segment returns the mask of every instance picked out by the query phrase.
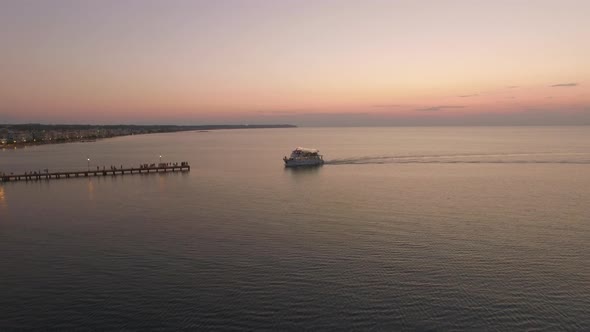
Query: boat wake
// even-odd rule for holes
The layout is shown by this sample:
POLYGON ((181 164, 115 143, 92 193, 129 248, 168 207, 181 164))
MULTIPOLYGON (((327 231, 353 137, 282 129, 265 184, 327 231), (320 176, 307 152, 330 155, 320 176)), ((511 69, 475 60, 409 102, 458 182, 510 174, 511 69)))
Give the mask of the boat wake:
POLYGON ((426 164, 432 163, 433 164, 590 164, 590 153, 508 153, 506 154, 461 154, 427 155, 392 155, 370 156, 364 156, 326 160, 325 165, 352 165, 375 164, 413 164, 417 163, 426 164))

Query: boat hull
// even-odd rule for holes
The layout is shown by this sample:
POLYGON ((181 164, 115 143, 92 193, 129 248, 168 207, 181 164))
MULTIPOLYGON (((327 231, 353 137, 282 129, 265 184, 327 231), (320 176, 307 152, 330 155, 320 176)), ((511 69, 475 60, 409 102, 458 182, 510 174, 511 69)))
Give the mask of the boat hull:
POLYGON ((289 159, 284 161, 285 163, 285 167, 297 167, 316 166, 320 166, 324 164, 324 161, 320 159, 314 160, 303 160, 289 159))

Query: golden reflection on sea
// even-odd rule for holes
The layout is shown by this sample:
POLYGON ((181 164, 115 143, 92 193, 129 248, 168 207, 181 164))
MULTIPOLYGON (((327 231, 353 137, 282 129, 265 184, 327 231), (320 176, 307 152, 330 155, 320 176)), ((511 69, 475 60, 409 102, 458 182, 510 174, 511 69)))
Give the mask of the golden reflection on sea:
POLYGON ((0 207, 1 209, 5 209, 7 207, 5 191, 3 187, 0 184, 0 207))
POLYGON ((89 179, 88 184, 88 195, 90 201, 94 200, 94 185, 93 181, 89 179))

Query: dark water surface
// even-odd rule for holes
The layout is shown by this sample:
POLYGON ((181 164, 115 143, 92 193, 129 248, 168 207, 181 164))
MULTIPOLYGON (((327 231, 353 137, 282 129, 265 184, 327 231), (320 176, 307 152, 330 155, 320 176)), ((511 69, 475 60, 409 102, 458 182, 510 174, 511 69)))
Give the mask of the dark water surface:
POLYGON ((11 172, 44 169, 87 169, 86 157, 91 157, 91 167, 158 162, 160 153, 165 162, 190 161, 191 173, 138 175, 0 184, 0 330, 52 329, 232 329, 527 330, 590 330, 590 127, 480 128, 310 128, 197 132, 123 137, 95 142, 42 146, 0 151, 0 171, 11 172), (297 146, 319 147, 328 163, 319 169, 284 170, 281 158, 297 146))

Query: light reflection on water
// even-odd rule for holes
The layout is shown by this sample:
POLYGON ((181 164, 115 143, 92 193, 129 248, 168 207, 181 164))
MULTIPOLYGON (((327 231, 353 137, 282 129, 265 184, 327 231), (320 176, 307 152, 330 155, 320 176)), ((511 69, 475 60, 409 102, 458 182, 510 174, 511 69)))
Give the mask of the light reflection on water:
POLYGON ((2 184, 0 184, 0 208, 5 208, 7 207, 6 196, 4 188, 2 184))
POLYGON ((88 199, 92 201, 93 199, 94 201, 94 183, 92 179, 88 179, 88 199))

